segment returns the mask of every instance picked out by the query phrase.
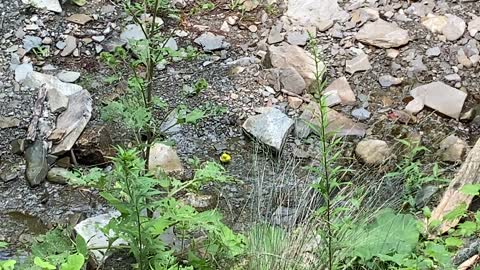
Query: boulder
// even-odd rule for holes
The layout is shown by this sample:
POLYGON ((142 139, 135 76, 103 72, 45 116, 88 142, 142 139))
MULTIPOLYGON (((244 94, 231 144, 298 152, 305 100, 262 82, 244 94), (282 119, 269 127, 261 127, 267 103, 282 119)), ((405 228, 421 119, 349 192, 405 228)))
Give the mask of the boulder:
POLYGON ((350 86, 345 76, 343 76, 333 81, 323 92, 326 97, 326 102, 328 107, 334 106, 338 104, 347 105, 352 105, 355 103, 356 99, 355 95, 350 86))
POLYGON ((341 9, 337 1, 338 0, 288 0, 286 16, 290 18, 295 24, 306 26, 314 26, 318 27, 322 25, 325 21, 345 21, 349 16, 347 12, 341 9))
POLYGON ((355 149, 355 152, 358 158, 364 163, 370 165, 380 165, 384 163, 388 158, 391 154, 391 149, 385 141, 374 139, 364 139, 358 143, 355 149))
POLYGON ((280 152, 282 151, 285 141, 293 126, 294 122, 286 115, 279 110, 274 108, 265 108, 264 112, 258 115, 251 116, 244 122, 243 127, 244 131, 259 141, 271 147, 280 152))
POLYGON ((464 104, 467 94, 455 88, 449 86, 441 82, 433 82, 428 84, 417 87, 411 90, 410 94, 414 99, 416 103, 424 105, 440 112, 441 113, 456 119, 458 119, 464 104))
POLYGON ((106 125, 97 124, 97 125, 92 126, 85 129, 77 140, 73 149, 76 158, 78 163, 84 165, 95 165, 104 164, 109 161, 109 157, 115 156, 115 151, 112 146, 114 144, 110 135, 110 131, 106 125))
MULTIPOLYGON (((283 45, 277 46, 271 45, 268 50, 268 54, 265 58, 265 64, 267 67, 280 68, 287 68, 291 67, 295 69, 302 77, 305 81, 307 89, 315 78, 316 67, 315 62, 312 55, 308 52, 301 48, 295 45, 285 44, 281 44, 283 45)), ((318 67, 319 71, 323 71, 325 69, 325 65, 321 62, 318 67)))
POLYGON ((156 143, 152 145, 150 150, 148 166, 148 170, 155 175, 158 175, 158 169, 168 174, 176 173, 175 174, 184 172, 184 168, 180 159, 177 154, 177 153, 173 147, 160 143, 156 143))
POLYGON ((408 31, 401 28, 396 25, 397 24, 387 22, 380 19, 378 21, 366 23, 359 31, 356 35, 355 38, 361 42, 382 48, 388 48, 399 47, 408 43, 410 39, 408 31))
MULTIPOLYGON (((343 137, 354 136, 363 137, 366 133, 366 129, 368 127, 364 124, 355 122, 343 114, 327 107, 327 118, 328 122, 326 130, 329 135, 334 135, 343 137)), ((308 136, 312 130, 309 125, 309 123, 318 126, 322 124, 321 116, 318 104, 314 103, 310 103, 305 109, 298 120, 295 123, 295 135, 300 138, 304 138, 308 136)))

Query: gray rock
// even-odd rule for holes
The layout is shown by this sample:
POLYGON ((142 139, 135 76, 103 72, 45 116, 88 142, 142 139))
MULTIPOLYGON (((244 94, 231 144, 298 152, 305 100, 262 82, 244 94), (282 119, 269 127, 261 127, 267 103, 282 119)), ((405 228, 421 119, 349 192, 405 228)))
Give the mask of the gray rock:
POLYGON ((217 50, 226 49, 230 47, 230 44, 225 41, 225 37, 220 35, 217 35, 213 33, 209 32, 205 32, 194 40, 194 42, 202 47, 204 51, 213 51, 217 50))
POLYGON ((31 187, 37 186, 42 183, 47 175, 48 169, 47 158, 47 144, 41 140, 37 140, 31 145, 26 149, 25 153, 26 167, 25 176, 31 187))
POLYGON ((363 163, 371 165, 380 165, 384 163, 388 158, 391 154, 391 149, 385 141, 374 139, 364 139, 358 143, 355 149, 356 154, 360 159, 363 163))
POLYGON ((361 53, 352 59, 346 61, 346 72, 352 74, 356 73, 354 72, 365 71, 371 69, 372 69, 372 67, 369 61, 368 56, 367 54, 361 53))
POLYGON ((75 37, 73 36, 68 35, 65 40, 66 47, 65 45, 65 47, 62 51, 60 55, 64 57, 69 55, 76 49, 77 45, 77 41, 75 37))
MULTIPOLYGON (((327 117, 328 121, 327 130, 326 130, 328 134, 334 134, 338 136, 345 137, 352 136, 359 137, 363 137, 366 133, 366 128, 367 126, 361 123, 357 123, 353 121, 349 118, 342 114, 332 109, 328 108, 327 111, 327 117)), ((322 120, 320 116, 319 105, 311 102, 304 110, 300 117, 295 123, 295 135, 299 138, 305 138, 310 134, 311 130, 309 123, 318 126, 322 125, 322 120)))
POLYGON ((175 38, 169 38, 165 44, 164 47, 167 48, 172 49, 170 50, 176 51, 178 50, 178 46, 175 38))
POLYGON ((370 118, 371 114, 369 111, 364 108, 357 108, 353 110, 352 111, 352 116, 357 119, 360 120, 366 120, 370 118))
POLYGON ((42 9, 46 9, 55 12, 59 13, 62 12, 62 8, 58 0, 23 0, 21 1, 25 4, 34 6, 35 8, 42 9))
POLYGON ((289 0, 286 15, 288 17, 295 23, 304 26, 314 26, 319 27, 323 22, 328 21, 345 21, 349 17, 348 13, 341 9, 338 4, 337 0, 324 0, 320 1, 316 0, 289 0))
POLYGON ((79 79, 81 74, 79 72, 69 71, 62 71, 56 75, 58 79, 59 79, 64 82, 68 83, 72 83, 79 79))
POLYGON ((439 188, 436 186, 429 185, 424 187, 416 194, 415 199, 415 208, 420 209, 426 206, 431 200, 434 195, 438 192, 439 188))
POLYGON ((441 51, 439 47, 433 47, 428 49, 427 48, 426 55, 429 57, 435 57, 440 55, 441 53, 441 51))
POLYGON ((359 31, 356 35, 355 38, 361 42, 382 48, 386 48, 399 47, 406 44, 410 41, 410 38, 407 30, 402 29, 393 23, 389 23, 380 19, 378 21, 366 23, 359 31))
POLYGON ((104 49, 109 52, 113 52, 117 47, 123 47, 127 42, 127 41, 118 37, 113 37, 109 39, 102 43, 104 49))
MULTIPOLYGON (((312 55, 308 52, 301 48, 295 45, 285 44, 280 45, 282 46, 275 46, 271 45, 268 50, 268 53, 264 61, 265 66, 269 67, 280 68, 286 68, 293 67, 303 78, 305 81, 307 89, 315 79, 315 75, 316 69, 315 62, 312 55)), ((318 68, 321 70, 325 69, 325 65, 321 62, 318 68)))
POLYGON ((149 158, 148 170, 155 175, 158 175, 160 171, 162 171, 168 174, 174 173, 178 174, 183 172, 184 168, 180 159, 177 154, 177 153, 173 147, 160 143, 155 143, 151 148, 149 158))
POLYGON ((101 36, 92 36, 92 40, 99 43, 105 40, 105 36, 103 35, 99 35, 101 36))
POLYGON ((19 126, 21 121, 17 118, 16 117, 12 117, 0 116, 0 129, 8 128, 17 127, 19 126))
POLYGON ((387 88, 393 85, 398 85, 402 83, 403 81, 403 79, 401 78, 397 78, 390 75, 383 75, 379 77, 379 83, 380 83, 382 87, 387 88))
POLYGON ((468 23, 468 29, 469 33, 473 38, 479 31, 480 33, 480 17, 477 17, 473 19, 468 23))
POLYGON ((27 53, 33 49, 33 48, 37 48, 41 46, 42 44, 42 40, 41 38, 36 36, 26 35, 23 39, 23 48, 25 49, 25 53, 27 53))
POLYGON ((281 88, 299 95, 302 95, 305 89, 306 89, 306 85, 305 81, 299 73, 292 67, 288 67, 286 68, 280 68, 279 71, 279 77, 281 88))
POLYGON ((52 132, 49 138, 53 140, 53 145, 51 149, 51 154, 62 154, 71 149, 85 128, 91 117, 92 111, 92 100, 90 94, 87 90, 83 89, 69 96, 68 97, 68 105, 65 111, 58 116, 55 129, 52 132))
POLYGON ((142 30, 140 26, 136 24, 129 24, 128 26, 127 24, 120 35, 120 39, 121 39, 128 42, 128 41, 132 40, 134 41, 146 39, 146 37, 142 30))
POLYGON ((47 174, 47 181, 54 183, 61 184, 66 184, 71 174, 68 170, 64 168, 54 167, 49 170, 47 174))
POLYGON ((31 72, 24 81, 23 84, 28 87, 33 88, 40 88, 41 86, 45 86, 47 90, 47 94, 48 102, 49 107, 52 112, 56 112, 67 108, 69 97, 83 90, 81 86, 73 84, 60 81, 57 77, 50 75, 44 74, 37 72, 31 72))
POLYGON ((33 72, 33 65, 30 63, 19 64, 15 69, 15 81, 20 82, 24 81, 29 74, 33 72))
POLYGON ((454 15, 446 14, 447 18, 448 18, 446 26, 442 29, 442 32, 445 37, 450 41, 454 41, 462 37, 466 29, 466 23, 460 18, 454 15))
POLYGON ((326 105, 330 107, 340 104, 345 105, 352 105, 355 103, 356 99, 355 95, 349 84, 347 79, 343 76, 335 80, 325 89, 323 93, 326 98, 326 105))
POLYGON ((287 33, 287 42, 293 45, 304 46, 305 46, 308 40, 308 33, 305 31, 291 31, 287 33))
POLYGON ((461 77, 458 74, 454 73, 453 74, 449 74, 445 76, 445 79, 448 81, 461 81, 461 77))
POLYGON ((411 90, 410 93, 416 102, 420 102, 425 105, 444 114, 453 118, 458 119, 462 110, 467 94, 459 90, 449 86, 441 82, 433 82, 428 84, 417 87, 411 90))
POLYGON ((245 131, 259 141, 267 145, 272 147, 276 150, 280 152, 282 151, 285 141, 293 126, 294 122, 286 115, 279 110, 274 108, 267 108, 269 109, 259 115, 252 116, 247 119, 242 126, 245 131))
POLYGON ((0 162, 0 180, 4 182, 7 182, 15 180, 20 174, 20 170, 18 165, 11 162, 4 161, 6 162, 0 162))
POLYGON ((63 41, 58 41, 55 45, 57 49, 62 50, 66 47, 66 43, 63 41))
POLYGON ((453 162, 461 162, 465 154, 467 146, 466 142, 454 135, 450 135, 440 142, 440 153, 442 161, 453 162))
POLYGON ((281 32, 283 28, 283 24, 281 23, 277 23, 271 28, 267 41, 269 44, 273 44, 281 42, 284 40, 284 34, 281 33, 281 32))

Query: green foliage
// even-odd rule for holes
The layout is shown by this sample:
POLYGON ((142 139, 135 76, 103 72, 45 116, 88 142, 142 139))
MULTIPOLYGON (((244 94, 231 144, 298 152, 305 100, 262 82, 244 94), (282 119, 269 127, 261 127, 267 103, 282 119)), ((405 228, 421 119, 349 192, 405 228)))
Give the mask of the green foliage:
POLYGON ((288 237, 286 233, 283 229, 272 226, 268 224, 258 224, 251 229, 247 235, 247 256, 249 257, 246 269, 255 270, 263 270, 278 269, 281 264, 283 253, 289 248, 287 238, 288 237))
POLYGON ((218 258, 229 259, 234 258, 243 253, 244 245, 243 236, 235 234, 221 222, 221 215, 215 211, 198 212, 192 207, 181 203, 175 199, 176 195, 186 191, 193 191, 208 183, 223 183, 233 181, 231 177, 225 175, 225 170, 219 164, 208 162, 201 165, 195 172, 193 179, 183 182, 159 173, 159 178, 155 178, 146 172, 144 161, 138 157, 138 151, 118 148, 118 156, 113 158, 114 170, 109 173, 93 173, 100 179, 87 182, 91 184, 99 184, 102 189, 101 196, 121 213, 120 217, 112 220, 103 230, 115 232, 116 237, 120 237, 128 242, 131 251, 136 260, 138 269, 168 269, 179 266, 175 253, 184 254, 188 253, 191 259, 190 264, 196 267, 200 265, 213 265, 218 258), (182 251, 174 250, 163 242, 159 237, 168 231, 171 227, 187 246, 182 246, 182 251), (201 232, 207 235, 206 241, 194 236, 201 232), (152 216, 145 213, 159 213, 152 216), (200 245, 203 249, 194 248, 200 245))
POLYGON ((448 182, 447 180, 442 178, 440 169, 436 163, 433 166, 431 173, 424 173, 423 164, 416 158, 419 154, 428 151, 427 147, 420 146, 416 143, 414 143, 404 140, 397 140, 407 148, 407 153, 399 164, 397 164, 397 170, 386 175, 387 179, 399 178, 403 180, 404 186, 404 192, 406 201, 412 206, 415 205, 415 201, 414 197, 417 191, 422 188, 425 184, 432 183, 444 183, 448 182))
POLYGON ((214 10, 216 6, 215 5, 213 2, 209 1, 201 1, 197 3, 196 6, 191 9, 190 12, 191 15, 195 15, 200 14, 214 10))
POLYGON ((364 228, 360 228, 355 234, 358 242, 354 243, 352 255, 357 257, 364 261, 368 261, 375 257, 380 257, 392 254, 410 254, 415 247, 419 239, 419 232, 417 228, 417 220, 411 215, 396 214, 390 209, 386 209, 376 217, 375 221, 364 228))

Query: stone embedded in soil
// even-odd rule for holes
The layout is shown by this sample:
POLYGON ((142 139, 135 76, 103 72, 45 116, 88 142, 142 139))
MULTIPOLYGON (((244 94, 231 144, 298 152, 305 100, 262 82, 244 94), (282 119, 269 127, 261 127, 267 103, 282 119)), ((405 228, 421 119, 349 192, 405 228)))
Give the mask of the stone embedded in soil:
POLYGON ((48 10, 59 13, 62 12, 62 8, 58 0, 23 0, 21 1, 25 4, 31 5, 36 8, 40 9, 44 9, 46 8, 48 10))
POLYGON ((0 129, 8 128, 17 127, 19 126, 21 121, 18 118, 14 117, 4 116, 0 116, 0 129))
POLYGON ((306 89, 306 85, 305 81, 295 68, 291 67, 286 67, 288 68, 282 68, 278 69, 279 71, 279 79, 281 88, 296 94, 301 95, 302 95, 305 89, 306 89))
POLYGON ((117 37, 112 37, 102 43, 103 47, 106 51, 111 52, 115 50, 115 48, 119 47, 123 47, 127 42, 127 41, 121 38, 117 37))
POLYGON ((289 31, 291 32, 287 32, 287 42, 293 45, 304 46, 306 45, 308 39, 308 35, 307 31, 289 31))
POLYGON ((67 108, 70 96, 83 90, 81 86, 75 84, 67 83, 60 81, 57 77, 50 75, 44 74, 37 72, 30 72, 26 78, 23 82, 24 86, 37 89, 43 86, 46 87, 47 91, 48 104, 51 111, 56 112, 67 108))
MULTIPOLYGON (((303 78, 305 81, 307 89, 315 78, 316 67, 315 62, 311 54, 300 47, 295 45, 283 44, 279 46, 269 45, 268 53, 264 60, 265 66, 269 67, 280 68, 284 68, 293 67, 303 78)), ((326 68, 323 62, 319 64, 319 69, 322 70, 326 68)))
POLYGON ((465 154, 467 146, 466 142, 454 135, 450 135, 440 142, 439 148, 440 146, 441 159, 442 161, 453 162, 461 162, 465 154))
POLYGON ((350 74, 354 74, 355 72, 364 71, 371 69, 372 69, 372 67, 369 61, 368 56, 368 55, 364 53, 360 53, 360 54, 353 58, 354 59, 348 60, 346 62, 346 72, 350 74))
POLYGON ((352 111, 351 113, 354 118, 355 118, 362 121, 370 118, 371 114, 369 111, 364 108, 357 108, 353 110, 352 111))
POLYGON ((461 77, 458 74, 454 73, 453 74, 449 74, 444 77, 446 79, 444 80, 451 81, 461 81, 461 77))
POLYGON ((65 47, 62 51, 60 55, 64 57, 70 55, 76 48, 77 44, 77 40, 74 36, 68 35, 65 40, 65 47))
POLYGON ((410 94, 414 99, 418 99, 423 102, 426 106, 438 111, 441 113, 456 119, 458 119, 464 104, 467 94, 459 90, 449 86, 441 82, 433 82, 428 84, 417 87, 411 90, 410 94))
POLYGON ((174 51, 177 51, 178 49, 178 47, 176 39, 171 37, 171 38, 168 39, 164 46, 166 48, 168 48, 174 51))
POLYGON ((89 92, 83 89, 82 90, 73 94, 68 97, 68 105, 65 111, 58 116, 55 128, 52 132, 51 137, 54 138, 60 138, 60 141, 54 141, 51 150, 51 154, 62 154, 71 149, 85 128, 91 117, 92 113, 92 99, 89 92))
POLYGON ((272 147, 276 150, 280 152, 282 151, 285 141, 293 126, 294 122, 286 115, 279 110, 274 108, 266 108, 265 112, 258 115, 251 116, 244 122, 242 126, 245 131, 259 141, 267 145, 272 147))
POLYGON ((454 41, 460 38, 464 33, 466 29, 466 23, 460 18, 454 15, 446 14, 445 16, 441 15, 437 16, 437 15, 430 14, 422 18, 421 23, 428 29, 433 33, 440 33, 445 36, 446 39, 450 41, 454 41))
POLYGON ((332 82, 323 92, 326 97, 326 105, 330 107, 340 104, 345 105, 352 105, 355 103, 356 99, 355 95, 350 86, 348 82, 346 77, 340 77, 332 82))
MULTIPOLYGON (((113 211, 108 213, 95 216, 88 218, 75 225, 74 229, 77 234, 83 237, 87 243, 87 247, 89 251, 93 256, 97 264, 102 262, 105 258, 105 254, 108 249, 104 248, 109 246, 109 238, 113 238, 113 231, 109 231, 108 238, 102 230, 110 221, 111 219, 119 217, 120 213, 117 211, 113 211)), ((117 247, 121 245, 128 245, 128 243, 121 238, 117 238, 111 245, 113 247, 117 247)))
POLYGON ((16 164, 12 162, 6 161, 0 161, 0 181, 5 182, 7 182, 15 180, 20 174, 20 170, 19 165, 16 164))
POLYGON ((132 40, 134 41, 146 39, 146 37, 141 28, 142 27, 136 24, 129 24, 128 26, 127 24, 120 35, 120 39, 121 39, 128 42, 128 41, 132 40))
POLYGON ((283 41, 285 34, 281 33, 281 32, 283 28, 283 24, 281 23, 277 23, 271 28, 267 41, 269 44, 273 44, 278 43, 283 41))
POLYGON ((158 175, 159 170, 160 170, 168 174, 172 174, 173 173, 178 174, 183 172, 184 168, 180 159, 177 154, 177 153, 173 147, 160 143, 156 143, 151 146, 149 157, 148 169, 152 174, 158 175))
POLYGON ((435 57, 440 55, 441 53, 441 51, 439 47, 433 47, 428 49, 427 48, 426 55, 429 57, 435 57))
POLYGON ((48 171, 47 156, 47 144, 41 140, 37 140, 31 145, 26 149, 25 154, 26 165, 25 176, 30 186, 34 187, 39 185, 44 181, 48 171))
POLYGON ((84 14, 74 14, 70 16, 65 18, 65 20, 72 22, 77 24, 84 25, 89 22, 93 20, 93 18, 88 15, 84 14))
POLYGON ((215 208, 217 201, 215 197, 213 195, 205 194, 188 193, 183 196, 180 199, 181 202, 194 208, 198 211, 204 211, 209 210, 215 208))
POLYGON ((419 112, 423 109, 425 105, 422 99, 414 99, 410 101, 405 108, 405 111, 412 114, 415 114, 419 112))
POLYGON ((23 39, 23 48, 25 49, 25 53, 27 53, 33 49, 36 48, 40 47, 42 44, 42 40, 41 38, 36 36, 26 35, 23 39))
POLYGON ((358 158, 364 163, 370 165, 380 165, 384 163, 388 158, 391 154, 391 149, 385 141, 374 139, 364 139, 358 143, 355 149, 355 152, 358 158))
MULTIPOLYGON (((330 134, 335 134, 342 137, 349 136, 355 136, 362 137, 366 134, 366 130, 367 126, 361 123, 355 122, 346 116, 332 109, 328 108, 327 111, 327 120, 328 118, 327 132, 330 134)), ((312 131, 308 123, 310 123, 317 126, 321 125, 321 116, 318 105, 314 103, 310 103, 304 110, 299 119, 296 120, 294 134, 299 138, 306 138, 312 131)))
POLYGON ((473 38, 479 31, 480 33, 480 17, 477 17, 473 19, 468 23, 468 29, 469 33, 473 38))
POLYGON ((379 82, 382 87, 387 88, 393 85, 398 85, 402 83, 403 81, 403 79, 401 78, 397 78, 390 75, 383 75, 379 77, 379 82))
POLYGON ((448 18, 446 26, 442 29, 442 32, 446 39, 450 41, 454 41, 458 39, 463 36, 464 33, 466 28, 466 23, 460 18, 454 15, 446 14, 447 18, 448 18))
POLYGON ((230 44, 225 41, 225 37, 220 35, 217 35, 213 33, 209 32, 205 32, 194 40, 194 42, 202 47, 204 51, 213 51, 217 50, 226 49, 230 47, 230 44))
POLYGON ((33 65, 30 63, 19 64, 15 69, 15 81, 20 82, 24 81, 26 79, 27 75, 33 72, 33 65))
POLYGON ((338 0, 324 0, 320 1, 316 0, 289 0, 287 5, 287 9, 286 16, 288 17, 296 24, 304 26, 314 26, 319 27, 320 22, 329 21, 345 21, 349 17, 348 13, 341 9, 337 1, 338 0))
POLYGON ((291 96, 287 96, 289 97, 287 98, 289 107, 293 108, 294 109, 298 109, 303 104, 303 100, 300 98, 291 96))
POLYGON ((59 79, 63 82, 68 83, 72 83, 79 79, 81 74, 79 72, 69 71, 62 71, 56 75, 58 79, 59 79))
POLYGON ((396 25, 397 24, 387 22, 380 19, 379 20, 365 24, 359 31, 356 35, 355 38, 361 42, 375 46, 383 48, 388 48, 399 47, 408 43, 410 39, 408 31, 401 28, 396 25))
POLYGON ((54 167, 49 170, 47 174, 47 181, 51 182, 52 183, 62 184, 66 184, 71 174, 67 169, 63 168, 54 167))

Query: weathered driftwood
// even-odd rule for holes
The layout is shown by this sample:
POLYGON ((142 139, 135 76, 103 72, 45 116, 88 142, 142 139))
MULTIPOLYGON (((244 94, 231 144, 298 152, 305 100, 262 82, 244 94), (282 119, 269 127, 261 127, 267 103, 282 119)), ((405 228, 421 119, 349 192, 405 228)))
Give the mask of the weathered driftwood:
POLYGON ((46 97, 47 91, 46 87, 43 86, 39 88, 37 99, 34 106, 32 117, 32 119, 28 128, 27 133, 26 139, 30 141, 35 141, 38 123, 40 117, 42 113, 45 99, 46 97))
POLYGON ((471 202, 474 196, 464 194, 461 190, 464 185, 480 183, 480 139, 479 139, 469 153, 465 161, 445 192, 440 202, 432 213, 432 220, 440 220, 442 223, 439 228, 438 233, 442 234, 446 232, 451 228, 457 225, 460 219, 456 219, 452 221, 443 221, 443 217, 462 204, 470 205, 471 202))

